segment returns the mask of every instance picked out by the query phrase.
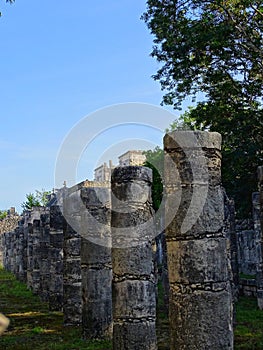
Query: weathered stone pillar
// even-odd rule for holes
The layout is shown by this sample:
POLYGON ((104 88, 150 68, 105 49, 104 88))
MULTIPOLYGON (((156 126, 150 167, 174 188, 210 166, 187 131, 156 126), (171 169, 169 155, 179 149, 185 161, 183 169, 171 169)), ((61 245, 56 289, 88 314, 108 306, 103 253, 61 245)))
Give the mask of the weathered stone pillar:
POLYGON ((49 251, 50 245, 50 234, 49 230, 50 216, 49 209, 46 208, 40 216, 40 228, 41 232, 40 243, 40 262, 41 260, 40 267, 40 296, 42 300, 47 302, 49 299, 49 292, 50 284, 52 283, 50 267, 49 251))
POLYGON ((233 349, 232 306, 231 288, 229 278, 227 247, 227 240, 223 232, 224 210, 224 202, 221 184, 221 136, 217 133, 182 131, 176 131, 166 135, 164 139, 165 157, 166 221, 166 232, 170 289, 170 303, 169 308, 171 341, 170 349, 205 350, 209 349, 218 350, 233 349))
POLYGON ((229 255, 231 271, 230 270, 231 278, 231 284, 232 290, 233 304, 238 301, 239 291, 239 280, 238 257, 238 249, 237 236, 235 228, 235 204, 233 199, 229 199, 224 190, 224 210, 225 214, 224 223, 224 229, 229 245, 229 255))
POLYGON ((40 219, 40 214, 38 219, 33 220, 32 241, 33 239, 32 246, 32 261, 33 265, 32 278, 32 289, 33 293, 38 294, 40 293, 40 263, 41 265, 40 256, 41 258, 40 249, 40 240, 41 236, 40 219))
POLYGON ((155 287, 155 280, 153 272, 152 251, 151 241, 154 237, 152 217, 153 213, 151 203, 151 192, 152 174, 149 168, 134 166, 123 167, 115 168, 112 175, 112 215, 111 219, 112 233, 113 290, 113 349, 116 350, 152 350, 156 349, 156 337, 155 330, 156 310, 155 287))
POLYGON ((4 233, 0 233, 0 266, 4 266, 4 233))
POLYGON ((32 224, 30 221, 30 214, 28 213, 25 217, 24 229, 24 233, 27 237, 27 287, 31 289, 32 289, 32 281, 33 263, 33 234, 32 236, 33 228, 32 224))
POLYGON ((79 193, 75 188, 71 188, 64 200, 63 208, 63 213, 68 222, 64 223, 63 262, 63 302, 64 324, 65 326, 76 325, 81 325, 82 313, 81 288, 81 260, 80 256, 81 244, 81 237, 80 232, 75 231, 69 223, 76 222, 75 227, 80 227, 81 218, 78 205, 79 193))
POLYGON ((15 236, 16 242, 14 254, 15 256, 15 266, 16 264, 15 272, 16 278, 21 281, 23 281, 23 263, 24 243, 24 235, 23 230, 21 231, 19 223, 15 230, 15 236))
POLYGON ((258 233, 260 237, 259 252, 259 262, 257 270, 257 300, 259 309, 263 310, 263 166, 259 166, 258 169, 259 192, 258 201, 257 199, 258 205, 258 210, 256 214, 254 211, 254 215, 256 215, 256 226, 255 228, 258 233))
POLYGON ((64 219, 59 206, 54 205, 50 207, 50 216, 49 239, 49 250, 48 254, 50 270, 50 275, 51 277, 49 285, 49 309, 56 311, 62 310, 63 302, 63 240, 64 242, 63 233, 64 219))
POLYGON ((110 223, 111 219, 110 204, 110 194, 109 183, 90 182, 86 182, 84 187, 81 190, 81 199, 85 205, 86 209, 82 212, 81 235, 81 259, 82 281, 82 322, 84 338, 95 338, 99 339, 112 337, 112 275, 111 252, 111 240, 110 223))
POLYGON ((10 232, 5 232, 3 235, 3 265, 6 270, 10 272, 10 260, 9 253, 11 237, 10 232))
POLYGON ((19 236, 21 246, 20 247, 20 259, 19 278, 22 282, 26 282, 27 268, 27 237, 24 230, 24 219, 21 219, 18 224, 19 236))

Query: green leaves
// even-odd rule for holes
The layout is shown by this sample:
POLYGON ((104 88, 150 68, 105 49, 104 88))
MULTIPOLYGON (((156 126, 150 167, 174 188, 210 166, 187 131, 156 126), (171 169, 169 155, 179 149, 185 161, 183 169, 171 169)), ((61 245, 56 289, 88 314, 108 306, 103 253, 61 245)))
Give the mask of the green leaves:
POLYGON ((263 59, 262 44, 262 29, 263 17, 261 13, 263 5, 255 1, 202 1, 182 1, 157 1, 147 0, 147 12, 142 16, 154 37, 154 47, 151 55, 164 64, 153 78, 160 81, 162 89, 169 93, 164 98, 164 102, 179 107, 184 98, 191 94, 195 95, 199 91, 205 92, 208 99, 212 98, 209 90, 227 75, 234 81, 239 83, 243 96, 248 100, 256 100, 261 96, 262 86, 259 82, 262 77, 263 59), (256 82, 251 78, 257 76, 256 82), (246 88, 249 82, 250 89, 246 88))
POLYGON ((48 202, 48 195, 52 192, 48 191, 45 191, 45 189, 40 190, 42 191, 36 190, 35 193, 30 193, 26 195, 26 201, 21 204, 21 206, 23 209, 24 210, 30 210, 34 207, 46 206, 48 202))
POLYGON ((263 80, 263 3, 259 1, 237 0, 165 0, 161 1, 153 0, 147 0, 147 12, 142 16, 154 37, 154 46, 151 55, 163 64, 153 78, 159 81, 164 92, 163 103, 179 109, 184 99, 190 96, 195 97, 202 92, 203 101, 199 101, 195 107, 184 114, 179 123, 171 127, 219 131, 223 137, 223 161, 222 166, 223 184, 226 188, 229 195, 234 197, 239 214, 248 216, 251 212, 251 192, 257 190, 256 168, 263 163, 263 117, 262 102, 263 80))
POLYGON ((7 214, 7 211, 5 210, 0 210, 0 220, 1 220, 5 218, 6 218, 7 214))

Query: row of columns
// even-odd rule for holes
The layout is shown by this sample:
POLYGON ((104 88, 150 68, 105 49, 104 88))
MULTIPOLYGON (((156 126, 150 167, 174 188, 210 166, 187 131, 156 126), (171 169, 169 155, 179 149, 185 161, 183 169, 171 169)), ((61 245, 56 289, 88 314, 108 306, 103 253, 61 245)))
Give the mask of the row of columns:
POLYGON ((4 266, 7 270, 15 274, 18 279, 26 283, 29 289, 40 296, 42 300, 48 302, 51 310, 61 310, 63 301, 63 264, 62 260, 63 252, 63 233, 62 226, 63 218, 58 206, 47 208, 38 207, 30 211, 26 212, 23 218, 19 223, 17 228, 14 231, 3 233, 2 238, 4 248, 4 256, 3 260, 4 266))
MULTIPOLYGON (((156 235, 151 202, 151 192, 152 176, 149 168, 139 167, 124 167, 115 169, 112 175, 111 192, 109 187, 88 182, 76 186, 68 191, 64 204, 63 213, 66 223, 58 212, 41 211, 38 217, 28 219, 23 231, 27 241, 27 279, 30 287, 39 292, 44 288, 46 278, 52 280, 49 287, 57 303, 63 300, 64 321, 66 325, 82 323, 85 338, 111 337, 113 331, 113 349, 118 350, 155 350, 157 346, 155 330, 156 312, 156 283, 153 264, 152 242, 156 235), (63 239, 63 255, 57 244, 60 244, 63 239), (57 264, 60 258, 63 263, 63 269, 57 264), (63 297, 57 292, 63 286, 63 297), (57 278, 53 281, 53 273, 57 274, 57 278), (36 258, 41 256, 41 261, 36 258)), ((171 337, 170 349, 233 349, 231 278, 229 266, 227 239, 224 229, 224 197, 222 192, 220 171, 221 163, 221 136, 216 133, 198 132, 194 133, 176 132, 166 135, 164 140, 165 154, 165 207, 167 258, 170 290, 169 295, 169 306, 171 337)), ((6 256, 6 267, 9 260, 6 256)), ((48 299, 47 294, 42 297, 48 299)))

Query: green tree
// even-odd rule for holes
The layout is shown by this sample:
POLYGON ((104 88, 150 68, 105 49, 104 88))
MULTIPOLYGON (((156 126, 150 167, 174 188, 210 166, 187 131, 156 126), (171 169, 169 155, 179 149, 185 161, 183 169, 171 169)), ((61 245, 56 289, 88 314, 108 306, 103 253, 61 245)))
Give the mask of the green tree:
POLYGON ((143 164, 147 167, 151 168, 153 173, 152 197, 153 203, 153 207, 156 212, 159 208, 162 200, 163 192, 163 181, 162 181, 164 166, 164 155, 163 150, 159 147, 158 146, 153 150, 149 150, 144 152, 144 153, 146 157, 146 162, 143 164))
POLYGON ((25 210, 30 210, 34 207, 46 206, 48 202, 48 195, 52 192, 48 191, 45 191, 45 189, 40 190, 42 191, 37 190, 33 193, 26 194, 26 201, 21 204, 22 209, 25 210))
POLYGON ((234 197, 239 213, 247 216, 251 210, 251 192, 257 189, 256 169, 263 161, 262 145, 263 141, 263 117, 262 102, 263 80, 263 1, 231 0, 215 0, 211 1, 201 0, 147 0, 147 10, 143 17, 155 39, 152 54, 162 65, 153 78, 159 81, 164 92, 163 103, 172 105, 176 108, 180 108, 182 102, 187 96, 192 96, 194 102, 201 92, 201 99, 196 106, 183 116, 184 124, 191 128, 221 132, 223 138, 223 162, 222 167, 223 183, 228 193, 234 197))
POLYGON ((7 214, 7 211, 5 210, 0 210, 0 220, 1 220, 5 218, 6 218, 7 214))

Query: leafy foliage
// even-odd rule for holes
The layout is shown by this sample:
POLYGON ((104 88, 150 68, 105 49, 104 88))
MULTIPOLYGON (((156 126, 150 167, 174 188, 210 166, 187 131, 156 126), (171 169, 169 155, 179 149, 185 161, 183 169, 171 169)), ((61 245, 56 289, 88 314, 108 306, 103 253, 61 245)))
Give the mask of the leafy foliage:
POLYGON ((153 150, 149 150, 144 152, 144 153, 146 157, 146 161, 144 165, 152 169, 153 173, 153 180, 152 193, 153 207, 156 212, 159 208, 162 200, 163 192, 163 184, 162 180, 164 167, 164 157, 163 150, 159 147, 158 146, 153 150))
POLYGON ((22 203, 21 208, 22 206, 23 210, 30 210, 34 207, 46 206, 48 202, 48 195, 52 192, 48 191, 45 191, 45 189, 42 189, 42 191, 36 190, 35 193, 30 193, 26 195, 26 201, 22 203))
POLYGON ((143 17, 151 32, 155 36, 152 54, 159 62, 163 64, 154 77, 165 91, 163 103, 170 104, 179 109, 183 100, 189 96, 193 96, 193 102, 201 94, 202 100, 197 103, 196 107, 186 112, 182 119, 183 124, 191 128, 221 132, 223 138, 223 158, 222 171, 223 183, 229 195, 234 197, 239 214, 247 217, 251 211, 251 193, 257 189, 256 169, 263 161, 262 145, 263 141, 263 117, 262 102, 263 80, 263 3, 259 1, 237 0, 147 0, 147 10, 143 17))
POLYGON ((5 210, 0 210, 0 220, 4 219, 7 215, 7 211, 5 210))

